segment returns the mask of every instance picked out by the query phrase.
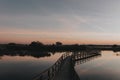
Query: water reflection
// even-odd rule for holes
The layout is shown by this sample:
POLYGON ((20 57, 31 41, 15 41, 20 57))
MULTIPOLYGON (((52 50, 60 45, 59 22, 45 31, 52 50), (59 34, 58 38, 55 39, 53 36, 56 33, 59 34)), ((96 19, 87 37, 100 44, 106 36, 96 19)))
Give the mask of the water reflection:
POLYGON ((3 53, 1 54, 0 52, 0 59, 1 57, 0 62, 0 80, 10 80, 8 79, 13 80, 31 80, 33 76, 39 73, 48 68, 56 62, 57 60, 63 53, 57 53, 59 52, 55 53, 47 52, 42 53, 44 52, 39 52, 38 55, 36 51, 36 53, 34 52, 29 53, 31 54, 24 53, 20 54, 22 53, 17 54, 19 53, 17 52, 13 54, 11 53, 7 53, 3 54, 3 53))
POLYGON ((116 56, 120 56, 120 54, 117 53, 116 56))
POLYGON ((87 62, 98 58, 102 56, 100 55, 96 55, 94 56, 93 56, 79 60, 75 61, 75 64, 78 65, 82 64, 87 62))
MULTIPOLYGON (((57 60, 64 52, 63 53, 49 52, 30 52, 24 51, 26 52, 20 52, 18 55, 18 52, 14 52, 14 55, 13 52, 5 53, 0 53, 0 80, 31 80, 34 75, 38 74, 48 68, 56 62, 57 60)), ((96 55, 89 57, 77 60, 76 62, 75 60, 75 72, 73 69, 73 74, 76 76, 78 73, 78 75, 80 78, 80 80, 120 80, 120 71, 119 67, 120 65, 120 61, 119 52, 115 53, 111 51, 103 51, 102 50, 101 55, 96 55), (77 71, 77 74, 76 73, 77 71)), ((79 53, 78 51, 77 53, 79 53)))
POLYGON ((102 56, 97 56, 91 59, 89 59, 93 61, 86 60, 77 62, 75 68, 75 69, 79 76, 81 80, 120 80, 120 75, 119 77, 120 73, 120 67, 119 69, 120 63, 120 57, 118 57, 119 53, 117 53, 115 54, 114 52, 110 51, 102 51, 102 56))
POLYGON ((120 52, 115 52, 116 57, 117 56, 120 56, 120 52))
POLYGON ((23 51, 15 51, 13 52, 14 51, 5 53, 4 52, 0 53, 0 57, 5 56, 3 55, 12 56, 22 56, 20 57, 25 56, 31 56, 36 58, 45 57, 50 57, 50 56, 55 54, 55 52, 39 52, 35 51, 37 52, 33 51, 35 52, 23 51))

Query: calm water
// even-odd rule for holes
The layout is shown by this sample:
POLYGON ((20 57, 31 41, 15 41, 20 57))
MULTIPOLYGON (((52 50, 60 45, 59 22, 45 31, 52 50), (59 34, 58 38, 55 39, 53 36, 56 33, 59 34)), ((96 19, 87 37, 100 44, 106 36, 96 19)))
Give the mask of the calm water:
MULTIPOLYGON (((56 62, 57 60, 63 53, 55 53, 54 56, 51 52, 50 54, 51 56, 41 57, 36 55, 32 56, 28 55, 30 56, 21 55, 23 56, 16 55, 12 56, 4 55, 0 56, 0 80, 32 80, 32 77, 38 74, 48 68, 56 62)), ((81 61, 77 61, 75 66, 75 70, 80 78, 80 80, 120 80, 120 52, 115 53, 111 51, 102 51, 101 54, 101 56, 97 56, 92 58, 81 61)))
POLYGON ((42 71, 46 69, 55 63, 58 58, 63 54, 60 53, 56 53, 53 55, 52 53, 51 56, 45 57, 40 57, 38 58, 30 56, 9 56, 3 55, 5 56, 0 56, 0 80, 31 80, 33 77, 34 76, 42 71))
POLYGON ((115 53, 111 51, 102 51, 102 55, 97 57, 95 57, 91 59, 81 62, 83 63, 77 62, 75 68, 75 69, 78 74, 80 78, 80 80, 120 80, 120 52, 115 53))

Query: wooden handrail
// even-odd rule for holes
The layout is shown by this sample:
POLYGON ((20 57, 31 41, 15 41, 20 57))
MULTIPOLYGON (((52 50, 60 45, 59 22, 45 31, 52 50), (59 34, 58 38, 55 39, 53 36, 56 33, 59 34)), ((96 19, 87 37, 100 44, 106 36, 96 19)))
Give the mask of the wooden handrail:
MULTIPOLYGON (((91 51, 84 52, 84 51, 79 54, 80 53, 71 53, 73 54, 67 53, 63 54, 52 66, 41 73, 37 75, 32 79, 35 80, 53 80, 55 76, 60 70, 62 66, 64 63, 64 62, 67 58, 68 57, 70 56, 72 61, 70 61, 74 63, 74 61, 78 60, 76 59, 81 59, 86 58, 91 56, 100 54, 100 51, 94 50, 96 51, 93 50, 91 51)), ((76 76, 78 76, 74 78, 76 78, 79 76, 75 75, 76 76)))
POLYGON ((61 68, 65 60, 69 55, 70 57, 70 54, 68 53, 66 53, 62 55, 52 66, 39 74, 34 77, 33 80, 53 80, 53 79, 57 72, 59 72, 59 71, 61 68))

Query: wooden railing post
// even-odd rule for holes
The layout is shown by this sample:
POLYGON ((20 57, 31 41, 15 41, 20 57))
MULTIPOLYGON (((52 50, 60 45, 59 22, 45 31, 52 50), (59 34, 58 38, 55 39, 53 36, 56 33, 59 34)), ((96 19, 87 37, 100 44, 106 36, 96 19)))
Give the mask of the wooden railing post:
POLYGON ((51 80, 50 70, 48 70, 48 80, 51 80))
MULTIPOLYGON (((63 54, 57 61, 54 65, 47 70, 43 72, 36 78, 34 79, 36 80, 52 80, 56 74, 58 72, 59 72, 65 60, 69 55, 70 57, 69 53, 65 53, 67 54, 63 54), (48 74, 45 74, 46 73, 48 74), (43 74, 44 74, 44 75, 43 76, 43 74), (43 79, 43 78, 44 78, 45 79, 43 79)), ((71 58, 72 58, 72 57, 71 56, 71 58)))
POLYGON ((54 65, 52 68, 52 79, 54 76, 54 65))

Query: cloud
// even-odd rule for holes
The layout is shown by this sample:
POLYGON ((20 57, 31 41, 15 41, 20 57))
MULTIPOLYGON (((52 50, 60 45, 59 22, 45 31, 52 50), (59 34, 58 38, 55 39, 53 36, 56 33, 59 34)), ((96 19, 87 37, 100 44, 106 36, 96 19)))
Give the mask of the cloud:
POLYGON ((7 40, 8 35, 13 37, 15 36, 19 38, 24 37, 28 37, 33 40, 32 38, 37 39, 43 38, 47 40, 50 39, 62 40, 67 42, 67 40, 71 42, 73 41, 75 42, 79 41, 87 43, 91 40, 92 43, 96 42, 98 43, 100 39, 102 43, 110 40, 110 42, 119 40, 119 32, 120 34, 119 27, 120 25, 119 20, 120 22, 119 15, 120 11, 119 10, 120 6, 118 4, 119 0, 114 1, 110 0, 103 1, 105 0, 74 0, 76 1, 70 0, 50 0, 52 1, 46 0, 1 0, 0 3, 0 35, 6 39, 7 40), (7 36, 6 38, 4 37, 7 36))

